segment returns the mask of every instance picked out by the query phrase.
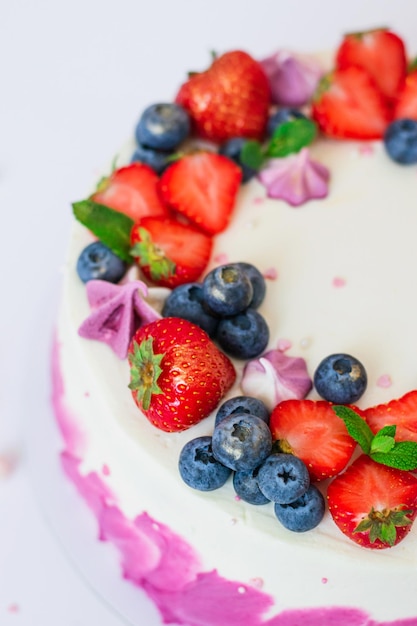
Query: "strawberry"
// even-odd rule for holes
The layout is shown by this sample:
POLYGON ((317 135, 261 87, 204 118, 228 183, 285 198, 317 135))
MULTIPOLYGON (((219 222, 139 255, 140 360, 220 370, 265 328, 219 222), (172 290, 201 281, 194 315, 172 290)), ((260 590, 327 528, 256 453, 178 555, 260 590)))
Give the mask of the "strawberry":
POLYGON ((364 547, 378 549, 391 547, 403 539, 409 531, 417 513, 417 478, 410 473, 376 463, 366 455, 362 455, 342 474, 334 479, 329 485, 327 494, 329 510, 336 524, 345 535, 358 544, 364 547))
POLYGON ((395 119, 407 118, 417 120, 417 68, 415 68, 407 75, 404 84, 399 92, 395 103, 393 115, 395 119))
POLYGON ((210 414, 216 407, 235 381, 236 373, 230 360, 215 345, 201 328, 186 320, 173 317, 166 317, 141 327, 134 336, 130 345, 128 357, 131 370, 130 386, 134 400, 140 409, 155 427, 168 432, 181 431, 197 423, 210 414))
POLYGON ((202 73, 194 73, 181 87, 176 97, 176 102, 184 107, 189 113, 198 136, 220 143, 235 136, 258 139, 263 137, 266 125, 270 100, 270 90, 268 80, 261 65, 244 51, 230 51, 215 59, 210 68, 202 73))
POLYGON ((242 178, 242 171, 236 164, 226 157, 212 152, 201 151, 186 155, 175 162, 165 170, 160 180, 159 190, 163 199, 166 203, 208 234, 216 234, 224 230, 228 225, 242 178))
POLYGON ((173 218, 149 216, 142 219, 134 225, 131 234, 131 240, 132 248, 131 253, 147 278, 158 285, 172 288, 181 284, 196 281, 200 276, 206 267, 210 258, 213 244, 212 238, 190 225, 180 223, 173 218))
POLYGON ((364 412, 365 419, 374 434, 386 426, 396 426, 395 440, 400 441, 412 441, 417 442, 417 389, 407 393, 399 399, 395 399, 387 403, 368 408, 364 412))
POLYGON ((316 481, 335 476, 345 468, 351 457, 356 445, 348 433, 343 421, 334 414, 331 403, 324 401, 300 400, 285 400, 278 404, 273 411, 270 418, 270 426, 273 440, 278 442, 281 451, 293 454, 301 459, 308 467, 311 480, 316 481))
POLYGON ((133 164, 114 170, 110 176, 101 180, 96 191, 91 198, 95 202, 105 205, 129 216, 135 221, 146 215, 165 216, 169 215, 169 211, 160 198, 157 191, 158 175, 147 165, 138 163, 133 164))
POLYGON ((312 114, 323 132, 330 136, 337 138, 346 138, 363 140, 378 139, 382 137, 390 118, 389 110, 384 98, 369 75, 362 69, 353 67, 341 70, 337 70, 325 76, 320 82, 313 100, 312 109, 312 114))
POLYGON ((394 33, 386 29, 382 28, 369 31, 347 34, 344 38, 336 54, 336 67, 341 70, 354 66, 364 69, 372 78, 380 91, 389 102, 393 101, 404 81, 406 73, 407 62, 404 41, 394 33))

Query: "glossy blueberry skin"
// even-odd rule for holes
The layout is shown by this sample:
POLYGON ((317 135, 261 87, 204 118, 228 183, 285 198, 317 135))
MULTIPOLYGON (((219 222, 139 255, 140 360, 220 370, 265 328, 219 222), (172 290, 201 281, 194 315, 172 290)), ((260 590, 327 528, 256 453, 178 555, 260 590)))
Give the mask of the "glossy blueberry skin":
POLYGON ((293 502, 286 504, 275 503, 274 508, 275 515, 285 528, 294 532, 305 532, 311 530, 317 526, 323 518, 325 511, 325 502, 322 494, 314 485, 310 485, 307 491, 299 498, 293 502))
POLYGON ((403 119, 398 119, 391 123, 387 128, 384 135, 384 145, 387 152, 391 159, 400 164, 404 165, 408 165, 417 163, 417 121, 405 118, 403 119))
POLYGON ((267 323, 260 313, 253 309, 247 309, 247 310, 233 317, 225 318, 220 320, 217 331, 216 339, 221 348, 230 356, 240 359, 250 359, 258 356, 266 349, 269 339, 269 329, 267 323))
POLYGON ((219 153, 227 157, 236 163, 242 172, 242 183, 247 182, 257 174, 257 170, 254 169, 242 163, 240 157, 241 151, 244 145, 247 141, 247 139, 242 137, 235 137, 228 140, 220 146, 219 153))
POLYGON ((356 402, 362 395, 366 389, 367 385, 367 375, 364 367, 360 361, 354 357, 348 354, 339 353, 330 355, 321 361, 314 374, 314 385, 318 394, 326 400, 338 404, 348 404, 356 402))
POLYGON ((270 413, 266 406, 260 399, 248 396, 241 395, 241 396, 232 397, 224 402, 219 408, 216 414, 215 425, 216 426, 225 418, 231 415, 239 413, 240 414, 245 413, 249 415, 253 415, 263 420, 267 424, 269 424, 270 413))
POLYGON ((272 447, 272 437, 268 425, 258 417, 244 413, 240 414, 233 414, 223 419, 214 429, 212 444, 213 454, 218 461, 227 467, 236 471, 248 471, 257 467, 270 454, 272 447))
POLYGON ((137 125, 135 134, 137 143, 157 150, 170 151, 174 149, 189 135, 190 129, 190 120, 187 112, 179 105, 175 103, 157 103, 151 105, 145 109, 141 116, 137 125))
POLYGON ((270 138, 275 131, 281 124, 297 119, 306 119, 306 116, 302 112, 295 108, 287 107, 278 110, 269 117, 267 125, 267 134, 270 138))
POLYGON ((95 241, 84 248, 80 254, 77 261, 76 268, 78 274, 81 280, 85 283, 91 280, 102 280, 113 283, 119 282, 126 272, 127 268, 127 264, 123 261, 106 246, 99 241, 95 241))
POLYGON ((212 447, 212 437, 208 436, 202 436, 189 441, 183 448, 180 454, 178 466, 181 477, 186 484, 191 488, 202 491, 211 491, 219 488, 223 486, 231 474, 231 470, 223 465, 213 456, 212 447))
POLYGON ((249 306, 255 309, 259 307, 262 303, 265 297, 266 291, 266 283, 265 279, 259 270, 253 265, 249 263, 245 262, 240 262, 236 264, 244 270, 244 271, 252 284, 253 290, 253 296, 249 306))
POLYGON ((200 283, 188 283, 179 286, 173 289, 165 301, 162 311, 162 317, 180 317, 196 324, 206 331, 209 336, 213 338, 215 336, 218 324, 218 318, 211 316, 203 307, 202 301, 203 299, 202 287, 200 283))
POLYGON ((248 307, 253 297, 253 289, 251 281, 242 267, 235 263, 222 265, 217 267, 207 274, 202 284, 204 307, 210 314, 220 317, 236 315, 248 307))
POLYGON ((253 470, 247 471, 239 471, 234 473, 233 480, 233 484, 236 494, 244 501, 254 505, 263 505, 270 502, 260 490, 257 479, 258 467, 253 470))
POLYGON ((279 454, 271 454, 259 468, 258 475, 258 481, 259 487, 262 492, 269 500, 283 504, 287 504, 296 500, 302 496, 307 490, 310 484, 310 480, 308 470, 304 462, 300 459, 291 454, 277 453, 279 454))
POLYGON ((162 173, 170 163, 172 152, 167 152, 154 149, 140 144, 138 144, 131 158, 131 162, 138 162, 146 164, 154 170, 158 174, 162 173))

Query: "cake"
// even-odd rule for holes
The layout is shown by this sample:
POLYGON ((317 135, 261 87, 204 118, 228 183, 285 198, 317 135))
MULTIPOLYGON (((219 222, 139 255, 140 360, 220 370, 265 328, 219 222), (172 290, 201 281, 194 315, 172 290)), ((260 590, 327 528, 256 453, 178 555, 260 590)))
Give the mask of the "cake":
MULTIPOLYGON (((86 287, 74 270, 81 251, 94 240, 92 233, 80 223, 74 223, 67 257, 61 311, 56 330, 53 357, 53 407, 63 438, 62 466, 97 519, 99 537, 118 548, 123 578, 144 589, 158 608, 163 622, 189 626, 334 625, 417 625, 417 529, 413 526, 405 539, 390 549, 376 550, 361 548, 341 533, 327 510, 319 526, 305 533, 291 533, 276 521, 271 504, 256 507, 236 497, 230 480, 218 490, 203 492, 188 487, 179 476, 178 461, 181 450, 191 438, 213 434, 215 411, 195 425, 179 432, 163 432, 148 421, 131 399, 128 359, 117 356, 107 343, 81 337, 79 329, 92 314, 86 287)), ((266 297, 259 309, 269 325, 269 347, 286 356, 304 360, 310 378, 324 357, 337 352, 353 354, 366 366, 368 386, 356 405, 360 411, 401 398, 416 387, 415 347, 417 339, 414 310, 413 268, 417 266, 417 253, 414 241, 416 165, 401 166, 388 157, 384 141, 371 134, 367 137, 318 136, 308 147, 286 158, 315 164, 316 194, 303 190, 303 205, 291 195, 284 200, 269 196, 273 183, 262 173, 239 188, 229 225, 215 235, 207 272, 221 263, 246 261, 259 269, 267 279, 266 297)), ((147 315, 158 318, 170 288, 151 284, 145 298, 147 315)), ((236 381, 224 398, 241 395, 246 363, 235 359, 236 381)), ((128 164, 136 146, 133 139, 120 153, 117 166, 128 164)), ((315 65, 303 60, 299 65, 310 79, 315 65)), ((139 278, 134 267, 124 278, 124 284, 139 278)), ((314 387, 308 394, 309 400, 320 400, 314 387)), ((315 115, 324 131, 323 110, 315 115)))

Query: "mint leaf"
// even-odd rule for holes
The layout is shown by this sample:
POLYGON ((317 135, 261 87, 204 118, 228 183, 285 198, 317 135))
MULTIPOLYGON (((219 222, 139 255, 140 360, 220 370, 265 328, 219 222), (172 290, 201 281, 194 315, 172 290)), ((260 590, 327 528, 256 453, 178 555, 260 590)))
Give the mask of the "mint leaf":
POLYGON ((344 405, 334 405, 332 408, 336 415, 343 420, 350 436, 358 443, 366 454, 369 454, 374 436, 371 430, 367 424, 355 411, 344 405))
POLYGON ((104 205, 99 204, 89 199, 71 204, 75 218, 93 233, 103 244, 107 246, 124 261, 130 264, 132 263, 132 258, 130 254, 130 233, 134 223, 132 219, 127 216, 104 205))
POLYGON ((254 140, 247 140, 244 144, 240 152, 240 162, 244 165, 250 168, 255 170, 259 170, 263 163, 265 159, 265 157, 260 143, 254 140))
POLYGON ((272 158, 284 157, 292 153, 299 152, 302 148, 311 144, 315 138, 317 133, 317 125, 311 120, 303 118, 298 118, 279 125, 274 132, 267 148, 266 152, 266 156, 272 158))
POLYGON ((396 442, 394 446, 387 452, 371 452, 370 457, 376 462, 383 464, 387 466, 406 471, 417 469, 417 442, 406 441, 404 442, 396 442))
POLYGON ((378 433, 372 440, 370 453, 371 457, 374 453, 386 453, 393 449, 395 445, 395 441, 394 437, 381 435, 378 433))

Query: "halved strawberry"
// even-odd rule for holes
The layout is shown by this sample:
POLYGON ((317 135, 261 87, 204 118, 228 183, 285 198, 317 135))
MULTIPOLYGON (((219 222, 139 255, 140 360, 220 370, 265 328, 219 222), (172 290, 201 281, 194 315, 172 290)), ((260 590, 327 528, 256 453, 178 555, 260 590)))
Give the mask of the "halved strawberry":
POLYGON ((415 69, 407 75, 404 83, 397 96, 394 108, 394 114, 393 112, 394 119, 408 118, 409 119, 417 120, 417 69, 415 69))
POLYGON ((128 357, 131 369, 131 378, 130 387, 134 400, 140 409, 155 426, 167 432, 181 431, 199 422, 214 410, 235 381, 236 375, 233 365, 227 356, 220 351, 201 328, 186 320, 173 317, 167 317, 143 326, 137 331, 130 344, 128 357))
POLYGON ((373 79, 383 95, 392 103, 405 79, 407 62, 404 42, 397 34, 383 28, 347 34, 338 49, 336 56, 336 68, 344 69, 354 66, 364 69, 373 79))
POLYGON ((90 198, 94 201, 124 213, 136 221, 147 215, 162 216, 169 216, 169 210, 160 198, 157 190, 158 176, 149 166, 141 163, 133 163, 133 164, 114 170, 110 176, 101 180, 96 191, 90 198))
POLYGON ((342 420, 335 415, 331 403, 324 401, 300 400, 287 400, 278 404, 273 411, 270 418, 270 426, 273 440, 278 442, 281 450, 299 457, 307 465, 312 481, 317 481, 332 477, 339 473, 344 469, 351 458, 356 445, 355 441, 350 437, 342 420))
POLYGON ((228 225, 242 178, 242 173, 239 167, 227 157, 214 153, 202 151, 189 154, 181 158, 166 169, 161 178, 159 187, 162 198, 171 207, 186 217, 201 229, 210 234, 215 234, 224 230, 228 225))
POLYGON ((342 474, 334 479, 328 487, 327 495, 329 510, 335 522, 342 532, 353 541, 366 548, 380 549, 391 547, 403 539, 411 529, 411 525, 417 514, 417 478, 410 473, 376 463, 367 456, 362 455, 342 474))
POLYGON ((206 267, 210 258, 213 244, 212 238, 191 225, 183 224, 171 218, 150 216, 142 219, 134 225, 131 234, 132 254, 141 268, 146 277, 158 285, 172 288, 180 284, 196 281, 200 276, 206 267))
POLYGON ((350 67, 342 70, 337 69, 324 77, 321 81, 312 103, 312 114, 323 132, 332 137, 365 140, 381 138, 390 119, 390 114, 386 101, 370 76, 362 68, 350 67))
POLYGON ((258 139, 263 137, 267 121, 270 101, 270 89, 268 80, 262 66, 247 53, 239 50, 226 53, 215 59, 209 69, 201 73, 193 73, 180 89, 176 97, 176 102, 182 105, 189 113, 197 135, 218 142, 223 142, 236 136, 258 139))
POLYGON ((395 437, 396 441, 412 441, 417 442, 417 389, 407 393, 398 399, 394 399, 387 403, 368 408, 363 413, 366 421, 374 434, 385 426, 396 425, 396 432, 395 437))

